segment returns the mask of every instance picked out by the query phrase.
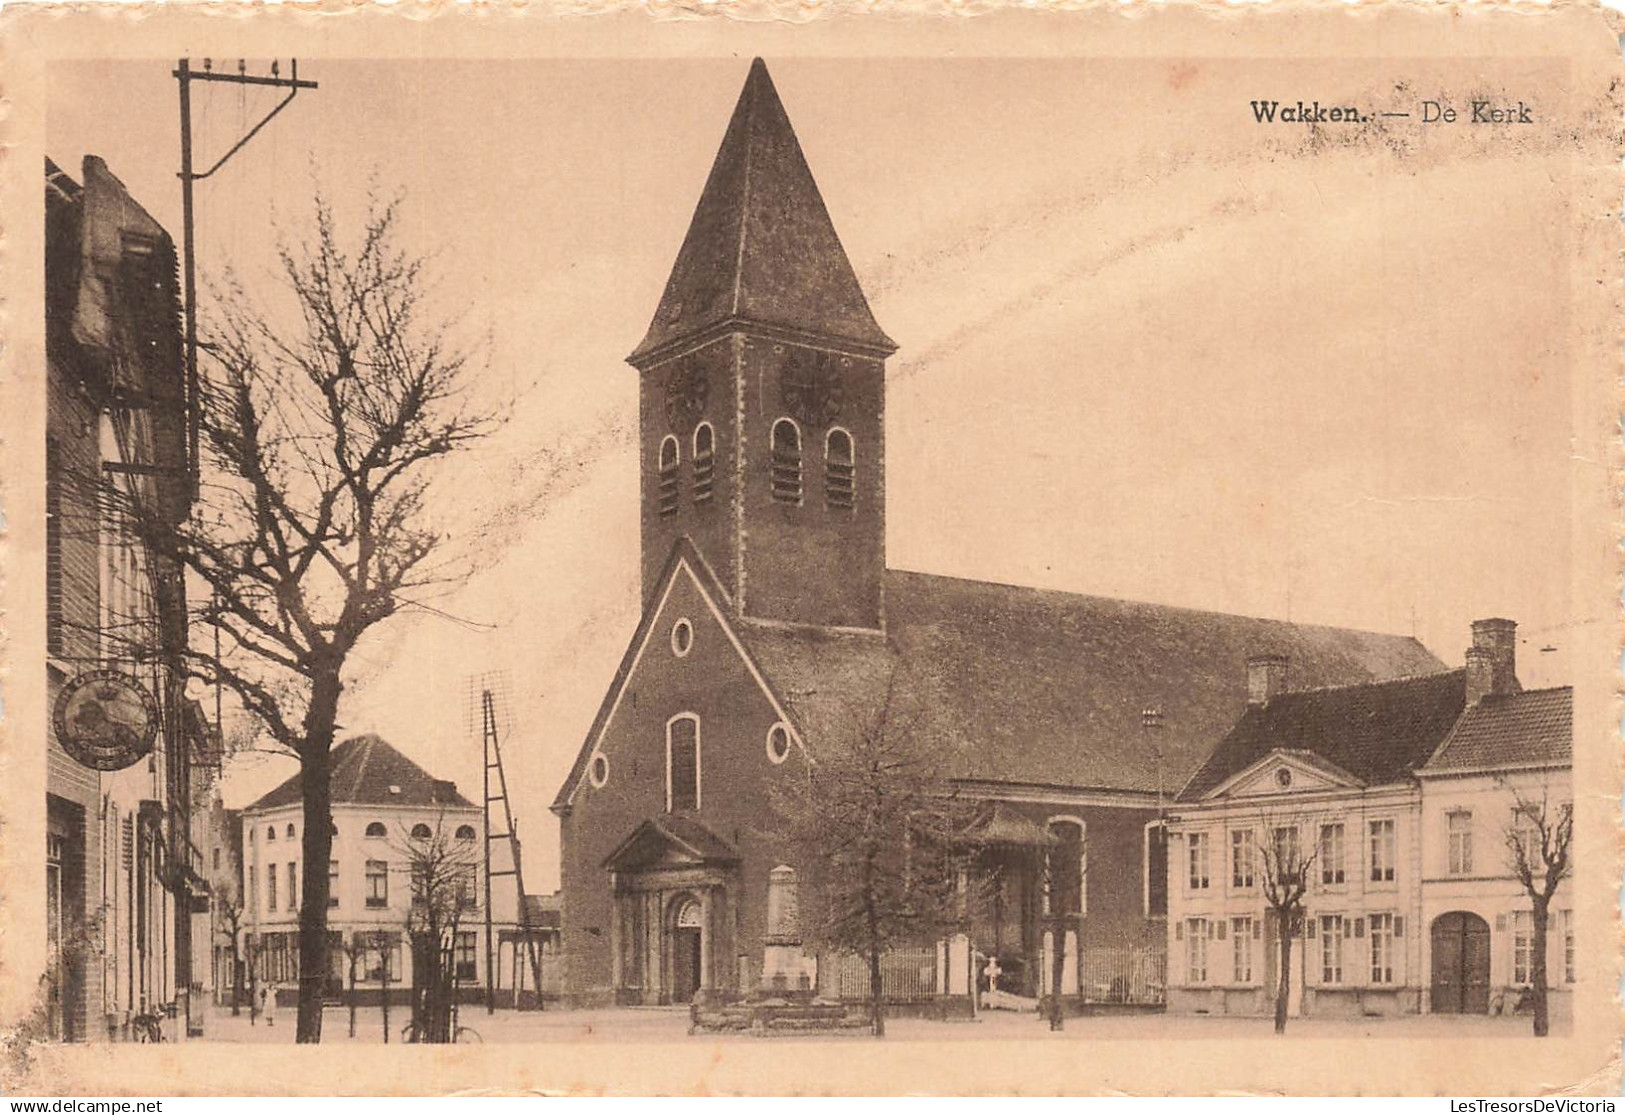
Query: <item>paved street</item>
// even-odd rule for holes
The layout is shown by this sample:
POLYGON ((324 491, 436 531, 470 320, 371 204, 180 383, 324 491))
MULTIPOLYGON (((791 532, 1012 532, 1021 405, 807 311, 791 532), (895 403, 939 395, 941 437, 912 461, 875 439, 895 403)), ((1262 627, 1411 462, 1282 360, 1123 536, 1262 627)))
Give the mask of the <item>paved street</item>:
MULTIPOLYGON (((1257 1038, 1271 1036, 1271 1022, 1265 1018, 1147 1015, 1069 1019, 1063 1032, 1051 1034, 1044 1022, 1029 1014, 990 1012, 975 1021, 948 1022, 909 1018, 887 1019, 888 1041, 1001 1040, 1111 1040, 1257 1038)), ((486 1014, 482 1006, 463 1011, 460 1024, 475 1031, 484 1043, 739 1041, 866 1041, 867 1034, 758 1038, 747 1035, 689 1035, 686 1008, 635 1008, 486 1014)), ((1382 1019, 1342 1020, 1293 1019, 1286 1037, 1304 1040, 1365 1037, 1426 1039, 1460 1037, 1513 1040, 1532 1036, 1528 1017, 1503 1018, 1426 1015, 1382 1019)), ((238 1017, 219 1009, 207 1022, 207 1040, 243 1042, 294 1042, 294 1011, 279 1010, 273 1026, 251 1025, 246 1011, 238 1017)), ((373 1043, 382 1041, 382 1015, 376 1007, 357 1011, 357 1037, 349 1039, 347 1010, 330 1007, 324 1018, 324 1043, 355 1041, 373 1043)), ((397 1042, 408 1014, 391 1008, 391 1042, 397 1042)), ((1568 1033, 1566 1020, 1553 1019, 1554 1036, 1568 1033)))

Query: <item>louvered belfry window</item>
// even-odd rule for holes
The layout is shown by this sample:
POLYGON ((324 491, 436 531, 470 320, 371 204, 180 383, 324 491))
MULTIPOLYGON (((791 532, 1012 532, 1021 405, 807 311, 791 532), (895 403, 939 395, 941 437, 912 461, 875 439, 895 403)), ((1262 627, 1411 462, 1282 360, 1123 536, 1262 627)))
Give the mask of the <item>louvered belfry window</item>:
POLYGON ((800 431, 793 421, 787 418, 780 418, 773 426, 771 444, 771 494, 774 501, 791 504, 799 504, 802 499, 803 482, 802 475, 802 452, 800 431))
POLYGON ((847 431, 837 428, 829 432, 826 442, 826 505, 832 508, 850 509, 854 506, 855 490, 855 461, 853 439, 847 431))
POLYGON ((709 502, 713 497, 715 474, 715 437, 713 428, 709 422, 703 422, 695 429, 693 441, 693 498, 695 503, 709 502))
POLYGON ((680 499, 679 478, 680 450, 676 437, 668 436, 662 441, 659 453, 657 492, 658 511, 662 518, 677 514, 680 499))

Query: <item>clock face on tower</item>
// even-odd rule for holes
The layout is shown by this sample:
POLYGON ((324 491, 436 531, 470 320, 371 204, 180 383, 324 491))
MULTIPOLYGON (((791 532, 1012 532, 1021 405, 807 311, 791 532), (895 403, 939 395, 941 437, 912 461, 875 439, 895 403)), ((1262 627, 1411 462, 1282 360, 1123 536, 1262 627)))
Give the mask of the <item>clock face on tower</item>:
POLYGON ((685 359, 675 363, 667 378, 665 402, 668 420, 673 427, 681 428, 695 420, 704 412, 709 390, 709 377, 703 365, 692 359, 685 359))
POLYGON ((792 347, 781 372, 781 399, 787 411, 805 427, 820 428, 830 425, 841 413, 843 387, 838 358, 828 351, 792 347))

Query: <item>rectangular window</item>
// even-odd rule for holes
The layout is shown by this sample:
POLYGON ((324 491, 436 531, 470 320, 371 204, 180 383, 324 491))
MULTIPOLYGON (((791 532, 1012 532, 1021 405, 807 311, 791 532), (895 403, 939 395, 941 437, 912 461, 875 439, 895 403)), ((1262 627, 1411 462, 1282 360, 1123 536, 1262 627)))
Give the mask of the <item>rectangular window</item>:
POLYGON ((365 905, 369 908, 383 908, 388 906, 388 862, 376 860, 367 860, 365 866, 365 905))
POLYGON ((295 911, 298 906, 297 895, 298 891, 297 872, 297 862, 290 862, 286 864, 287 876, 287 907, 289 911, 295 911))
POLYGON ((268 867, 266 879, 267 883, 267 910, 273 912, 277 910, 278 876, 275 863, 268 867))
POLYGON ((1302 867, 1300 853, 1299 832, 1296 826, 1284 826, 1273 829, 1272 840, 1278 875, 1284 874, 1296 878, 1301 872, 1302 867))
POLYGON ((476 956, 476 948, 477 936, 475 932, 461 931, 457 932, 455 959, 455 978, 460 981, 473 981, 477 979, 476 956))
POLYGON ((1384 985, 1394 983, 1394 954, 1395 916, 1391 913, 1380 913, 1369 916, 1369 931, 1371 962, 1371 980, 1373 984, 1384 985))
MULTIPOLYGON (((248 869, 248 891, 251 903, 258 896, 259 892, 258 880, 256 867, 250 866, 248 869)), ((129 846, 128 833, 126 833, 126 851, 129 846)))
POLYGON ((1231 927, 1233 946, 1233 979, 1236 984, 1250 984, 1253 979, 1253 918, 1249 916, 1231 918, 1231 927))
POLYGON ((1447 813, 1448 873, 1455 875, 1470 875, 1473 871, 1473 837, 1471 812, 1458 810, 1447 813))
POLYGON ((668 811, 698 810, 700 806, 699 728, 698 719, 686 716, 672 720, 668 726, 668 811))
POLYGON ((1206 918, 1189 918, 1186 923, 1187 955, 1187 978, 1189 983, 1196 984, 1207 983, 1207 969, 1208 922, 1206 918))
POLYGON ((1529 984, 1532 979, 1533 939, 1533 911, 1519 910, 1512 913, 1513 945, 1513 983, 1521 985, 1529 984))
POLYGON ((401 946, 397 935, 393 933, 371 935, 366 952, 366 980, 378 983, 387 977, 390 981, 399 981, 402 971, 401 946))
POLYGON ((48 438, 46 469, 46 549, 47 587, 46 606, 47 630, 47 653, 55 654, 62 653, 62 609, 63 597, 61 480, 59 475, 63 465, 55 438, 48 438))
POLYGON ((1188 835, 1189 885, 1190 890, 1199 890, 1208 889, 1210 885, 1209 858, 1209 841, 1206 833, 1193 832, 1188 835))
POLYGON ((340 905, 339 894, 339 861, 331 858, 329 866, 329 897, 328 902, 329 908, 336 908, 340 905))
POLYGON ((1323 886, 1333 886, 1342 885, 1346 882, 1345 863, 1345 826, 1341 823, 1322 825, 1320 833, 1319 855, 1321 866, 1321 882, 1323 886))
POLYGON ((1342 915, 1323 915, 1320 919, 1321 953, 1321 983, 1327 985, 1337 985, 1343 982, 1342 945, 1345 929, 1345 920, 1342 915))
POLYGON ((1564 983, 1575 983, 1575 938, 1573 925, 1572 910, 1563 910, 1560 914, 1560 921, 1563 939, 1563 961, 1564 983))
POLYGON ((1544 869, 1544 849, 1537 816, 1532 810, 1516 809, 1512 821, 1513 832, 1512 865, 1516 871, 1516 858, 1521 851, 1528 868, 1537 873, 1544 869))
POLYGON ((1370 880, 1374 882, 1390 882, 1395 880, 1395 822, 1390 819, 1369 822, 1370 880))
POLYGON ((1234 889, 1251 889, 1255 884, 1255 867, 1256 857, 1255 834, 1251 829, 1232 832, 1231 868, 1232 872, 1231 884, 1234 889))

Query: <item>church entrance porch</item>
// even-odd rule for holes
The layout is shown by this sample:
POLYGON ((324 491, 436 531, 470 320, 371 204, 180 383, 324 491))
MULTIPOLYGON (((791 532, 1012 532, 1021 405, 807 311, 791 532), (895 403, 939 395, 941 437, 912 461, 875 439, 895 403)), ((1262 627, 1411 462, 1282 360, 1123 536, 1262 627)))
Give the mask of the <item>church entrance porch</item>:
POLYGON ((670 815, 643 822, 605 862, 615 902, 615 915, 611 923, 613 972, 617 1003, 624 1005, 686 1004, 715 991, 736 985, 734 911, 739 896, 738 858, 729 845, 691 819, 670 815))

